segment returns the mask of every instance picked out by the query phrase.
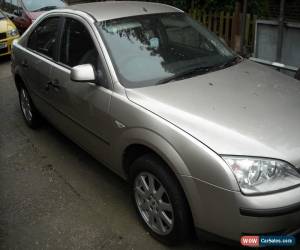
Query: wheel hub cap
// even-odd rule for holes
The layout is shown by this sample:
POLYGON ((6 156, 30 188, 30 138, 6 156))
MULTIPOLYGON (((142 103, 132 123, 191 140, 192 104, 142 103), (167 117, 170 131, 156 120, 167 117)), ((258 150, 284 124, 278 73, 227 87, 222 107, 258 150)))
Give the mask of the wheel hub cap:
POLYGON ((169 198, 169 196, 165 188, 161 183, 155 176, 150 173, 145 172, 138 175, 135 180, 135 199, 139 212, 143 219, 150 228, 155 232, 160 235, 165 235, 169 234, 172 230, 174 225, 174 216, 173 207, 169 198))
POLYGON ((26 91, 23 89, 22 88, 20 97, 21 101, 21 108, 26 120, 29 121, 31 121, 32 117, 32 109, 30 104, 30 100, 28 95, 26 91))

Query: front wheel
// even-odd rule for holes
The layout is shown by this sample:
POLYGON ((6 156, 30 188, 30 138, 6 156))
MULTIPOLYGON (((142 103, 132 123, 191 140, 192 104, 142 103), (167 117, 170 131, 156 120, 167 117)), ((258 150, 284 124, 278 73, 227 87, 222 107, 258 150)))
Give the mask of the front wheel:
POLYGON ((188 206, 184 194, 175 177, 158 157, 150 154, 141 157, 134 162, 131 168, 131 174, 132 196, 138 215, 144 225, 151 235, 163 243, 170 245, 175 245, 185 240, 189 237, 191 219, 188 206))

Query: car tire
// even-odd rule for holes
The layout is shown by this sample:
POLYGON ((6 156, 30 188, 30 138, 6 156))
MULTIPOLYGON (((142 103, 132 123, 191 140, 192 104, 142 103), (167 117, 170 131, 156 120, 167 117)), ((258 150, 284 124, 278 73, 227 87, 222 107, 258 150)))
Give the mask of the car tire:
POLYGON ((130 171, 131 195, 138 215, 146 229, 149 231, 152 236, 161 242, 168 245, 177 245, 185 241, 190 236, 191 228, 191 217, 189 207, 183 191, 174 175, 160 158, 152 154, 146 154, 135 160, 131 166, 130 171))
POLYGON ((22 114, 25 121, 28 126, 33 129, 37 129, 41 124, 41 117, 35 107, 27 90, 25 87, 21 86, 19 90, 19 102, 22 114))

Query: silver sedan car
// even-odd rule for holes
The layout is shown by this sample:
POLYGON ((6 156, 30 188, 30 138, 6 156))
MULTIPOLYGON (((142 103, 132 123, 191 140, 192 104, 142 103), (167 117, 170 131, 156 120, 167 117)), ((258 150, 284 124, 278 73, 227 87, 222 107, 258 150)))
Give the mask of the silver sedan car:
POLYGON ((268 234, 296 234, 300 227, 300 85, 298 81, 273 70, 241 58, 232 51, 219 39, 182 11, 173 7, 156 3, 111 1, 107 2, 82 4, 48 12, 40 17, 13 46, 12 70, 19 95, 21 109, 27 124, 32 128, 39 127, 43 117, 82 148, 119 175, 128 180, 131 186, 132 198, 139 217, 147 230, 157 239, 167 244, 174 244, 185 241, 195 230, 199 236, 210 235, 236 241, 243 235, 268 234))

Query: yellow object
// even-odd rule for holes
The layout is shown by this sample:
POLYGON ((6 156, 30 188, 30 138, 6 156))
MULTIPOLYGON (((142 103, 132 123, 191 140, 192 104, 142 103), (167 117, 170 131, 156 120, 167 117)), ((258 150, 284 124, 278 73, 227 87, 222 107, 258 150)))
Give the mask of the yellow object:
POLYGON ((0 56, 2 56, 11 54, 11 49, 14 38, 15 39, 19 37, 19 32, 18 32, 16 27, 11 20, 7 17, 0 11, 0 56))

